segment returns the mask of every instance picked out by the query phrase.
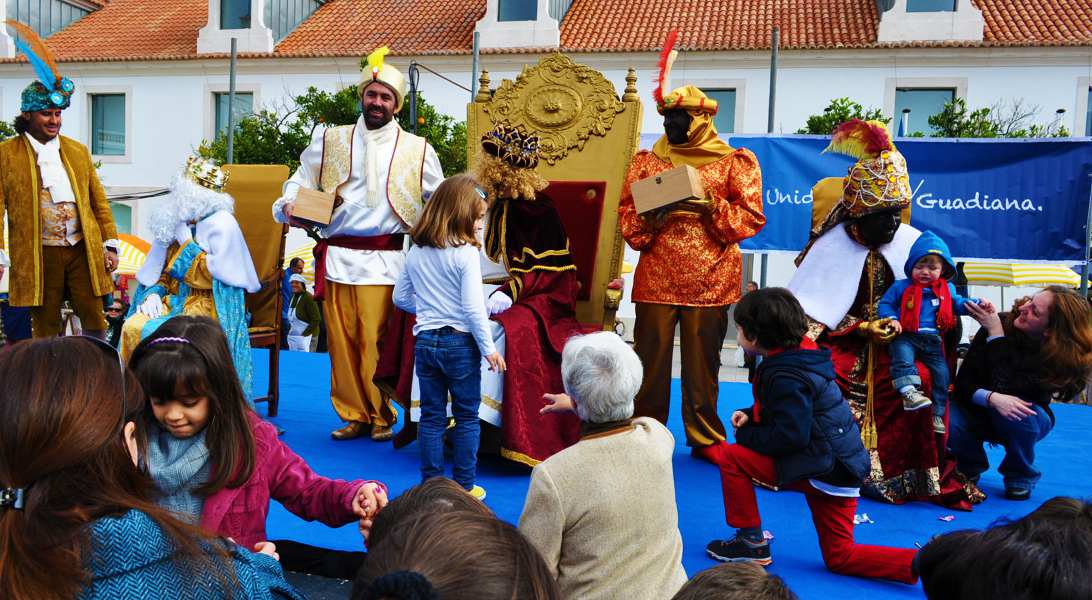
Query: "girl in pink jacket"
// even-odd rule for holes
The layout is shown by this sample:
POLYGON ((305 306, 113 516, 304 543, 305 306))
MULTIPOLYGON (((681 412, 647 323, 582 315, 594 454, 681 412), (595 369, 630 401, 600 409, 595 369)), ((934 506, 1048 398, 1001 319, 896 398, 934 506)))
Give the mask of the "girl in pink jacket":
MULTIPOLYGON (((178 316, 166 322, 136 348, 129 363, 150 399, 145 411, 147 468, 160 489, 159 504, 205 529, 231 539, 244 548, 262 549, 268 545, 265 526, 271 497, 299 517, 337 527, 358 521, 365 530, 377 511, 386 503, 386 487, 379 482, 359 480, 350 482, 325 478, 314 473, 305 462, 280 440, 274 427, 258 418, 245 399, 222 330, 213 320, 204 317, 178 316)), ((305 549, 302 556, 283 557, 284 569, 316 572, 304 565, 332 561, 327 555, 333 552, 292 543, 293 550, 305 549), (290 562, 301 563, 295 570, 290 562)))

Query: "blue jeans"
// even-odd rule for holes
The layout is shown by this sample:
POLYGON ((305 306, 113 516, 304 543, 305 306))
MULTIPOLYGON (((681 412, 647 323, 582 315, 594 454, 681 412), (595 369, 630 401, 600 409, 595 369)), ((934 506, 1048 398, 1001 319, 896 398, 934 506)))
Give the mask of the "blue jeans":
POLYGON ((931 398, 935 415, 944 417, 949 383, 949 372, 943 353, 940 335, 903 332, 890 343, 889 352, 891 360, 890 371, 896 392, 908 385, 921 387, 921 381, 914 359, 923 363, 930 372, 932 380, 931 398))
POLYGON ((451 437, 454 449, 453 479, 468 490, 474 486, 480 434, 478 411, 481 396, 480 381, 480 369, 481 355, 473 336, 450 327, 422 331, 416 336, 415 351, 416 370, 421 394, 418 439, 420 447, 422 480, 444 475, 444 451, 443 438, 447 425, 447 400, 450 392, 452 412, 455 422, 451 437))
POLYGON ((1002 475, 1006 489, 1032 489, 1042 474, 1034 466, 1035 444, 1047 436, 1053 426, 1050 417, 1042 407, 1033 405, 1036 414, 1017 421, 1010 421, 991 408, 974 406, 968 407, 955 403, 951 413, 949 423, 949 449, 956 457, 960 471, 971 477, 977 477, 990 466, 983 445, 984 441, 1001 444, 1005 449, 1005 456, 998 469, 1002 475))

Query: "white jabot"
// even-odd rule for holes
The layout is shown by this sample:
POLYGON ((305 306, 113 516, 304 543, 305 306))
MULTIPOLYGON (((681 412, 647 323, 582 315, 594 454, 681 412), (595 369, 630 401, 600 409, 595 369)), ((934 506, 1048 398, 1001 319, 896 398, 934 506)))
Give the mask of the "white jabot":
POLYGON ((43 187, 48 188, 52 197, 53 203, 75 202, 76 198, 66 170, 60 156, 60 139, 58 135, 45 144, 40 143, 27 132, 25 136, 37 154, 37 164, 43 187))
MULTIPOLYGON (((360 116, 352 142, 354 167, 348 180, 337 189, 337 194, 344 202, 334 210, 330 224, 321 230, 322 237, 349 236, 374 236, 406 232, 403 223, 391 208, 386 196, 386 184, 398 134, 399 125, 395 119, 379 129, 368 130, 360 116)), ((326 280, 353 285, 394 285, 404 266, 405 252, 359 250, 330 246, 327 251, 326 280)), ((285 222, 282 210, 285 203, 295 198, 300 188, 318 189, 323 155, 323 132, 319 131, 301 156, 299 168, 285 184, 280 198, 273 204, 273 218, 279 222, 285 222)), ((443 172, 433 147, 426 145, 421 186, 426 199, 443 180, 443 172)))
MULTIPOLYGON (((801 304, 806 314, 830 328, 835 328, 847 314, 857 295, 860 276, 868 254, 868 248, 854 241, 849 235, 843 222, 823 235, 815 242, 787 285, 801 304)), ((910 249, 922 232, 909 225, 901 224, 891 242, 877 249, 890 265, 896 280, 905 279, 903 266, 909 255, 910 249)))

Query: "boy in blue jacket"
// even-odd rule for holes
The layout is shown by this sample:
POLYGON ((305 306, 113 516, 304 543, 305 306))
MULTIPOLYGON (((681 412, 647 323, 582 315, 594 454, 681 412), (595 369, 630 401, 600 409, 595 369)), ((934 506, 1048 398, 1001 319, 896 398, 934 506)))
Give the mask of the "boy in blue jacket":
POLYGON ((810 508, 825 563, 830 570, 842 574, 914 583, 918 578, 910 569, 916 550, 855 544, 853 519, 862 482, 870 470, 870 458, 861 441, 860 431, 837 385, 829 350, 819 348, 805 336, 809 324, 800 303, 785 288, 766 288, 747 294, 735 307, 734 317, 738 331, 738 341, 747 353, 763 356, 753 384, 754 406, 731 414, 736 443, 726 447, 719 465, 727 524, 737 530, 734 539, 711 541, 706 552, 714 559, 727 562, 753 562, 764 566, 772 563, 769 542, 764 539, 752 481, 803 492, 810 508))
POLYGON ((948 281, 956 272, 948 247, 942 239, 930 231, 924 231, 912 247, 904 268, 907 279, 898 280, 885 292, 878 306, 879 317, 893 319, 891 324, 898 334, 889 347, 891 377, 895 388, 902 396, 904 410, 913 411, 933 405, 933 426, 935 433, 946 433, 945 417, 950 376, 942 347, 942 335, 956 325, 956 315, 967 315, 966 304, 972 302, 988 309, 993 307, 989 302, 960 296, 948 281), (922 383, 914 361, 921 361, 930 372, 932 383, 932 400, 920 389, 922 383))

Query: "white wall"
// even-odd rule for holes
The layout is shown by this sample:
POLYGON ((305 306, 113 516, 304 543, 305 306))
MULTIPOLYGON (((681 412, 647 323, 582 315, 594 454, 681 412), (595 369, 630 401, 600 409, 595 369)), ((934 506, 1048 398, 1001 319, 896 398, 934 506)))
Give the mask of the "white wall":
MULTIPOLYGON (((1078 87, 1087 81, 1092 59, 1085 48, 1016 48, 1012 49, 919 49, 801 52, 783 52, 779 73, 775 132, 792 133, 835 98, 847 96, 865 106, 892 110, 895 85, 959 84, 972 108, 1017 99, 1042 108, 1038 122, 1050 123, 1057 108, 1066 108, 1062 123, 1073 131, 1077 117, 1078 87)), ((87 143, 89 115, 85 90, 115 87, 131 90, 131 161, 123 164, 103 164, 100 171, 107 186, 163 186, 208 133, 212 117, 210 91, 227 91, 227 60, 203 60, 136 63, 69 63, 61 66, 78 86, 71 109, 65 112, 64 134, 87 143)), ((683 53, 674 67, 673 84, 737 87, 738 133, 766 132, 769 56, 762 52, 683 53)), ((240 61, 238 89, 255 92, 256 106, 281 109, 310 85, 326 90, 355 84, 360 76, 357 58, 334 59, 255 59, 240 61)), ((642 132, 662 132, 661 119, 650 101, 657 59, 653 53, 629 54, 574 54, 573 59, 601 70, 621 94, 628 67, 636 67, 639 96, 645 101, 642 132)), ((439 110, 462 120, 471 94, 421 70, 420 91, 439 110)), ((31 73, 25 64, 0 64, 0 114, 9 119, 17 113, 20 93, 31 73)), ((488 54, 481 56, 481 68, 487 70, 494 88, 505 78, 514 79, 524 65, 537 63, 538 55, 488 54)), ((470 56, 425 56, 419 61, 470 88, 470 56)), ((770 256, 767 285, 785 285, 793 273, 792 253, 770 256)), ((140 200, 134 213, 139 223, 135 233, 147 237, 143 225, 160 200, 140 200)), ((634 315, 627 284, 627 293, 620 312, 622 318, 634 315)), ((398 56, 390 61, 405 72, 410 59, 398 56)), ((626 261, 636 265, 637 255, 627 248, 626 261)), ((758 280, 757 261, 755 271, 743 277, 758 280)))

